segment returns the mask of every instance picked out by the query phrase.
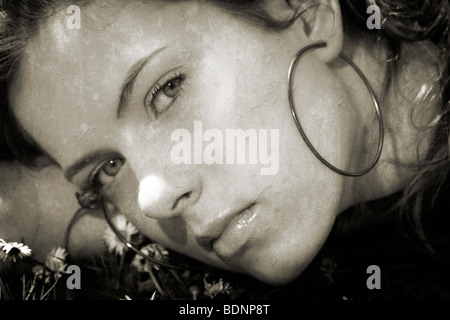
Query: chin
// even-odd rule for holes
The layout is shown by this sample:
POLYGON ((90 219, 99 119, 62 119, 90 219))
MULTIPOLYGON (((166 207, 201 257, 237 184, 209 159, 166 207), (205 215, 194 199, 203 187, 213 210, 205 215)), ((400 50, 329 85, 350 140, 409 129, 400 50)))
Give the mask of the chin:
POLYGON ((275 286, 280 286, 288 284, 293 281, 305 270, 308 265, 303 263, 299 265, 300 264, 288 265, 280 265, 278 261, 270 266, 266 265, 259 265, 255 264, 251 271, 248 271, 247 273, 258 280, 267 284, 275 286))
POLYGON ((298 270, 295 272, 286 273, 283 271, 279 271, 262 273, 255 275, 253 276, 260 281, 273 286, 282 286, 288 284, 293 281, 301 274, 304 269, 300 270, 298 270))

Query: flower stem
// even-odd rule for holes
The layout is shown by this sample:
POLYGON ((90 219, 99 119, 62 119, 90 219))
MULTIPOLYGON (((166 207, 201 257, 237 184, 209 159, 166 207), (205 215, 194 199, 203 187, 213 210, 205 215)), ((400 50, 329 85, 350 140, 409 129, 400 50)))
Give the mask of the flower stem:
POLYGON ((151 268, 149 268, 149 273, 152 280, 155 285, 156 288, 161 295, 164 296, 164 293, 158 282, 158 281, 155 276, 151 268))
POLYGON ((48 294, 52 291, 58 282, 59 278, 60 277, 56 278, 55 282, 54 283, 41 298, 41 300, 44 300, 48 294))

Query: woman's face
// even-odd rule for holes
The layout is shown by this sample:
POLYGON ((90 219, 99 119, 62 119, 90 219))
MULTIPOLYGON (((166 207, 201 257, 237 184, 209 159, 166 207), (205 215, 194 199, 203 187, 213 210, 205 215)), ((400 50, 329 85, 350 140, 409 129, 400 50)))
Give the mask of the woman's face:
MULTIPOLYGON (((292 57, 309 42, 298 23, 281 32, 268 32, 208 3, 180 2, 125 2, 108 6, 94 5, 81 8, 81 29, 68 29, 66 8, 49 20, 29 44, 17 77, 11 89, 11 100, 15 114, 23 127, 61 166, 69 180, 82 190, 92 181, 99 183, 105 200, 118 209, 145 235, 173 249, 215 266, 244 273, 270 283, 283 283, 291 280, 303 270, 319 250, 327 237, 338 212, 343 209, 344 179, 327 168, 316 159, 301 138, 290 113, 287 92, 287 73, 292 57)), ((342 99, 339 87, 333 83, 333 73, 311 55, 306 55, 296 70, 295 96, 297 111, 308 134, 322 154, 339 167, 345 168, 349 162, 354 132, 341 131, 353 119, 343 111, 333 111, 342 99)))

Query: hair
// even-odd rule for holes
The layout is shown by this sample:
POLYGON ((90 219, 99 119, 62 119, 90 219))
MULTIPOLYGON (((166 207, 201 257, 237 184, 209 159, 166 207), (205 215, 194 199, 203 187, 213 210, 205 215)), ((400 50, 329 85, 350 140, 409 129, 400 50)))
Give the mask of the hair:
MULTIPOLYGON (((397 215, 400 224, 405 223, 413 226, 415 235, 429 250, 431 246, 427 244, 427 236, 424 225, 433 224, 425 222, 433 220, 429 213, 421 209, 433 207, 439 194, 446 188, 450 166, 449 157, 449 136, 450 78, 449 61, 450 41, 449 29, 450 21, 450 0, 340 0, 345 23, 350 24, 363 32, 375 34, 388 40, 388 49, 392 56, 396 58, 394 62, 389 64, 391 78, 395 77, 396 65, 402 61, 402 44, 428 41, 436 47, 442 68, 439 80, 440 97, 442 102, 441 116, 436 125, 436 134, 426 159, 417 166, 414 177, 404 191, 397 204, 401 209, 402 214, 397 215), (368 5, 377 5, 381 11, 382 21, 381 30, 368 30, 366 25, 368 5)), ((42 155, 43 151, 22 129, 13 116, 8 103, 8 88, 17 71, 26 45, 41 24, 49 18, 55 10, 65 3, 75 4, 83 1, 53 0, 0 0, 0 159, 16 159, 27 165, 32 165, 37 156, 42 155)), ((209 0, 253 23, 256 23, 269 30, 280 30, 289 26, 296 17, 283 21, 275 21, 264 9, 264 0, 209 0)), ((285 0, 290 6, 293 1, 285 0)))

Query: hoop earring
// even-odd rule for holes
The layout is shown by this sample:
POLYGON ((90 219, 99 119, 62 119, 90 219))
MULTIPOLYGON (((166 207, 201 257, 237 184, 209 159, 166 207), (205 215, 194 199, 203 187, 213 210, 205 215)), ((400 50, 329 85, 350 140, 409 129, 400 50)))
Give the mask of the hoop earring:
POLYGON ((372 162, 366 169, 355 172, 344 171, 334 166, 321 156, 319 152, 317 151, 309 140, 298 119, 293 99, 293 72, 303 54, 309 50, 313 49, 326 47, 326 43, 322 42, 309 45, 299 51, 291 62, 288 74, 288 97, 292 116, 297 127, 304 141, 315 156, 325 165, 332 170, 344 176, 355 177, 363 176, 372 170, 378 162, 383 148, 384 138, 384 127, 383 120, 380 108, 374 92, 369 82, 362 72, 354 63, 350 58, 341 53, 340 57, 352 67, 363 81, 369 92, 376 111, 379 124, 379 141, 376 155, 372 162))

